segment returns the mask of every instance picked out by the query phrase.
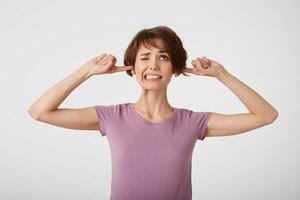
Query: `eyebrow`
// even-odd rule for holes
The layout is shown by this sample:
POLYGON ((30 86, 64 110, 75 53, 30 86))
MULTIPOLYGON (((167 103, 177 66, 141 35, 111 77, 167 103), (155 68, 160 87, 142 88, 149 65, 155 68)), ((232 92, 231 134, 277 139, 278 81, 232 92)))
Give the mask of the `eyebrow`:
MULTIPOLYGON (((162 49, 158 51, 160 52, 158 53, 166 53, 168 52, 164 49, 162 49)), ((140 56, 152 54, 149 52, 146 53, 144 53, 140 54, 140 56)))

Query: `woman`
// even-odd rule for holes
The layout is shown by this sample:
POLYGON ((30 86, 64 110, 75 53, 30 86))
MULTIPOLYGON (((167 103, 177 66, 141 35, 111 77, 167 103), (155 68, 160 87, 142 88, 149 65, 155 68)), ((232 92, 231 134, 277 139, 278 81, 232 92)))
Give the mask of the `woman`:
POLYGON ((112 158, 112 172, 111 199, 115 200, 140 199, 138 200, 155 199, 186 200, 192 198, 191 175, 191 165, 192 153, 195 143, 198 139, 202 140, 206 137, 234 135, 255 129, 273 122, 278 117, 278 112, 258 94, 231 74, 219 62, 203 57, 198 57, 192 61, 193 68, 186 68, 187 55, 180 39, 173 30, 165 26, 159 26, 139 31, 131 41, 125 53, 123 67, 115 67, 116 58, 109 54, 103 54, 90 60, 76 71, 52 87, 44 94, 29 108, 28 112, 34 119, 65 128, 85 130, 99 130, 103 136, 107 135, 109 141, 112 158), (196 112, 188 109, 172 107, 167 98, 167 87, 173 74, 177 76, 185 73, 216 78, 232 91, 248 109, 249 113, 225 114, 210 112, 196 112), (130 77, 134 74, 142 89, 140 97, 135 103, 126 103, 114 105, 99 105, 77 109, 57 108, 71 92, 83 82, 92 76, 97 75, 110 74, 125 71, 130 77))

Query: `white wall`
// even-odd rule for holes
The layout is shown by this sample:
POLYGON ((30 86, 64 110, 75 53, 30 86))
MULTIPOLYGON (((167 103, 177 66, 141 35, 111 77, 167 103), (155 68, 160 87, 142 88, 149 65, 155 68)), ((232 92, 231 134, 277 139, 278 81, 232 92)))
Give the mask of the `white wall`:
MULTIPOLYGON (((182 40, 188 53, 188 67, 195 57, 204 56, 218 61, 231 73, 259 93, 277 109, 280 115, 273 124, 241 134, 233 136, 207 138, 202 142, 196 142, 193 158, 193 199, 242 199, 246 200, 285 199, 299 199, 300 169, 299 161, 300 137, 297 129, 299 106, 299 92, 295 92, 299 84, 299 61, 296 57, 299 52, 299 1, 232 1, 156 1, 72 1, 34 1, 1 1, 0 8, 1 36, 0 41, 1 64, 0 83, 1 98, 0 133, 0 199, 13 200, 22 199, 27 200, 108 199, 110 194, 111 160, 107 137, 102 137, 98 131, 79 131, 66 129, 35 121, 27 114, 27 107, 50 87, 77 69, 89 59, 104 52, 113 54, 118 58, 117 65, 123 65, 123 54, 133 35, 141 29, 164 24, 175 30, 182 40)), ((246 108, 233 93, 216 79, 212 77, 193 76, 189 77, 180 76, 172 79, 168 92, 172 106, 223 113, 247 112, 246 108)), ((136 101, 139 96, 140 88, 136 81, 125 73, 93 77, 77 88, 60 107, 79 107, 136 101)))

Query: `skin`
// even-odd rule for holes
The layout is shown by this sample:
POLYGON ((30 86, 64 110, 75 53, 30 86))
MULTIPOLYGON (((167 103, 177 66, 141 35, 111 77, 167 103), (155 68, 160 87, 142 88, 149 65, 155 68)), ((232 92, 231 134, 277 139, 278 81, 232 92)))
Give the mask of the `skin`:
MULTIPOLYGON (((97 75, 109 74, 131 70, 135 72, 135 76, 137 81, 141 87, 141 95, 137 102, 134 103, 134 109, 145 119, 154 123, 163 121, 171 117, 174 111, 167 98, 167 87, 171 80, 172 76, 172 66, 167 53, 161 53, 158 51, 164 47, 162 41, 157 39, 158 48, 152 47, 147 48, 143 45, 139 46, 137 57, 134 66, 115 66, 117 60, 113 55, 105 53, 91 59, 77 70, 50 88, 28 108, 28 112, 32 118, 50 124, 66 128, 84 130, 99 130, 100 126, 94 106, 76 109, 60 108, 58 107, 74 89, 92 76, 97 75), (161 74, 162 79, 156 82, 149 82, 145 81, 143 75, 150 72, 155 72, 161 74), (149 55, 140 57, 141 53, 149 52, 149 55)), ((222 83, 236 95, 249 111, 245 113, 224 114, 213 112, 208 122, 205 135, 206 137, 219 136, 227 136, 242 133, 272 123, 278 116, 278 111, 256 92, 225 69, 223 65, 214 60, 204 57, 198 57, 192 60, 192 68, 184 68, 183 71, 198 76, 206 76, 214 78, 222 83)))
POLYGON ((162 41, 156 38, 156 43, 159 48, 153 47, 147 47, 143 44, 141 44, 138 50, 134 69, 135 77, 137 81, 141 87, 141 94, 138 100, 134 104, 134 109, 147 120, 153 122, 159 122, 163 121, 172 116, 174 109, 170 104, 167 97, 167 89, 172 77, 172 66, 170 58, 168 54, 160 52, 159 51, 164 49, 164 45, 162 41), (147 81, 143 76, 147 73, 159 73, 162 77, 159 81, 147 81), (149 53, 149 55, 141 55, 145 53, 149 53))
MULTIPOLYGON (((264 126, 273 122, 278 116, 278 111, 256 92, 226 70, 223 65, 214 60, 206 58, 204 55, 202 58, 198 57, 192 60, 192 68, 183 68, 184 72, 193 74, 197 76, 208 76, 216 79, 227 87, 238 97, 248 110, 248 113, 225 114, 213 112, 208 122, 205 137, 220 136, 224 136, 233 135, 245 132, 264 126)), ((143 45, 139 48, 134 68, 131 69, 136 73, 136 78, 142 89, 140 97, 134 105, 135 110, 147 120, 155 122, 160 122, 170 117, 173 113, 173 108, 169 103, 167 97, 167 87, 172 77, 172 66, 167 53, 159 53, 159 49, 163 49, 163 42, 159 39, 156 40, 160 48, 153 47, 147 48, 143 45), (157 72, 163 76, 162 80, 154 83, 148 83, 144 81, 143 74, 147 72, 157 72), (149 56, 140 57, 141 54, 146 52, 150 52, 149 56), (167 56, 167 58, 163 58, 163 54, 167 56), (148 60, 141 60, 145 58, 148 60)))
POLYGON ((159 52, 160 50, 164 49, 164 44, 160 39, 156 39, 155 41, 159 48, 148 46, 141 44, 138 50, 136 60, 134 66, 119 67, 115 66, 116 58, 110 54, 103 54, 91 60, 85 65, 89 70, 91 74, 95 75, 111 73, 122 72, 127 70, 131 70, 135 75, 137 81, 141 87, 141 94, 137 102, 133 103, 134 108, 136 112, 140 114, 145 119, 154 123, 163 121, 172 116, 174 109, 168 101, 167 96, 167 87, 172 77, 172 66, 170 58, 168 54, 159 52), (163 77, 158 81, 154 82, 146 81, 143 75, 146 73, 158 73, 163 77), (144 53, 150 53, 147 55, 140 55, 144 53))
POLYGON ((90 73, 94 75, 121 72, 128 70, 132 70, 138 83, 140 84, 142 90, 140 97, 137 102, 133 103, 134 108, 136 112, 140 114, 145 119, 154 123, 163 121, 172 116, 174 111, 173 107, 169 103, 167 97, 167 86, 171 80, 172 74, 172 66, 170 58, 167 53, 160 53, 159 51, 164 48, 164 43, 160 40, 156 40, 156 44, 160 47, 158 48, 150 46, 150 50, 149 47, 141 44, 138 50, 136 60, 133 68, 132 66, 120 67, 115 66, 116 58, 110 54, 104 54, 89 61, 86 65, 89 69, 90 73), (145 80, 143 75, 146 73, 157 73, 161 74, 162 78, 160 81, 154 82, 150 82, 145 80), (151 53, 148 55, 141 55, 141 54, 149 52, 151 53))

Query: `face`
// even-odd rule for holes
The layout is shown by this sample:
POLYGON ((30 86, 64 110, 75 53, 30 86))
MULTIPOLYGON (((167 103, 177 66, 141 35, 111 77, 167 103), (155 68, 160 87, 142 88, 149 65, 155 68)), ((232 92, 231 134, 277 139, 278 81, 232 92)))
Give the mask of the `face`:
POLYGON ((166 51, 163 42, 159 39, 154 39, 155 43, 159 48, 154 47, 150 45, 146 46, 143 44, 140 45, 137 53, 134 70, 135 70, 135 76, 140 85, 145 89, 150 90, 158 90, 167 88, 172 76, 172 66, 171 62, 170 57, 166 51), (145 76, 148 74, 154 74, 160 76, 160 78, 145 76))

